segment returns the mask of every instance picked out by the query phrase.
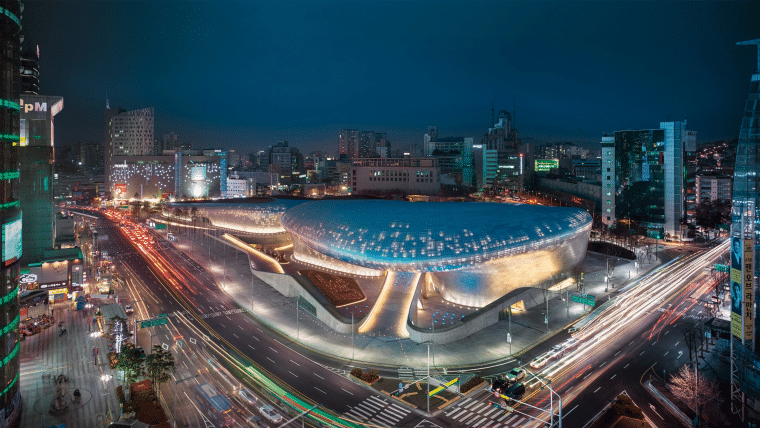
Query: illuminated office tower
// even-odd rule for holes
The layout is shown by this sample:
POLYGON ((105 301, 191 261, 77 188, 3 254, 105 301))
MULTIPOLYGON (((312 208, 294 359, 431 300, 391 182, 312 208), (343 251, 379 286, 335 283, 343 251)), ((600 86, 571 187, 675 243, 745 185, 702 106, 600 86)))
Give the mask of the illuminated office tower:
POLYGON ((131 111, 126 111, 120 108, 110 108, 107 102, 105 116, 105 164, 106 188, 112 195, 116 195, 115 182, 112 181, 114 157, 133 156, 144 156, 154 154, 154 108, 147 108, 131 111))
POLYGON ((731 253, 731 265, 730 270, 732 297, 731 330, 731 406, 733 414, 739 414, 742 420, 760 420, 760 373, 757 369, 760 365, 759 349, 757 343, 758 334, 756 301, 758 282, 758 258, 759 250, 758 245, 760 230, 760 178, 758 174, 760 165, 760 39, 736 43, 742 45, 757 45, 758 55, 757 69, 752 75, 741 124, 736 156, 732 198, 731 253), (735 286, 742 292, 734 293, 735 286))
POLYGON ((18 150, 20 139, 20 110, 19 103, 20 81, 20 40, 22 4, 17 0, 0 0, 0 42, 4 48, 0 60, 0 230, 2 236, 0 266, 0 412, 3 416, 3 426, 13 426, 18 424, 21 408, 19 384, 19 336, 18 332, 19 314, 18 284, 20 265, 19 260, 22 254, 22 215, 19 196, 20 178, 18 150))

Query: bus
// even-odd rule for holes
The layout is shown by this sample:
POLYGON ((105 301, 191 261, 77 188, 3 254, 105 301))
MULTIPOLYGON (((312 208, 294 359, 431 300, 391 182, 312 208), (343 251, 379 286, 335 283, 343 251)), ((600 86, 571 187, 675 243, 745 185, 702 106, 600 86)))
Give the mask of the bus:
POLYGON ((207 383, 203 383, 195 386, 195 398, 202 410, 216 427, 229 427, 233 425, 232 412, 232 408, 231 404, 227 398, 217 392, 214 387, 207 383))

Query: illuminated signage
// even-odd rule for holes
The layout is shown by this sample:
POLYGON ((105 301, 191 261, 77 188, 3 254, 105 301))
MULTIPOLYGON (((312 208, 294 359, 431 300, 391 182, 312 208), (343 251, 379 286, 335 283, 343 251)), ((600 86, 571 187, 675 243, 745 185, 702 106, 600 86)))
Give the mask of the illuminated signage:
POLYGON ((38 278, 36 274, 30 274, 32 273, 28 274, 24 274, 19 277, 19 282, 23 284, 36 283, 38 278))
POLYGON ((744 251, 743 258, 743 276, 744 290, 743 294, 744 312, 743 320, 744 332, 744 340, 752 340, 754 336, 754 247, 754 240, 743 240, 743 247, 744 251))
POLYGON ((22 253, 22 221, 19 217, 19 219, 3 224, 2 235, 3 246, 2 249, 2 260, 4 265, 8 265, 14 262, 20 258, 22 253))
POLYGON ((535 159, 535 172, 548 172, 554 169, 558 169, 559 164, 557 159, 535 159))
POLYGON ((116 183, 115 186, 115 192, 117 197, 125 197, 125 196, 127 192, 127 184, 125 183, 116 183))
POLYGON ((37 102, 25 104, 23 98, 20 101, 20 109, 27 113, 31 111, 40 112, 47 112, 48 108, 46 101, 41 103, 37 102))
POLYGON ((61 288, 60 288, 49 290, 50 295, 51 294, 66 294, 68 291, 69 290, 65 287, 61 288))
POLYGON ((742 330, 742 311, 743 307, 742 302, 743 291, 742 267, 743 258, 742 249, 742 240, 738 237, 731 237, 731 265, 730 269, 731 289, 731 334, 739 339, 743 339, 742 330))

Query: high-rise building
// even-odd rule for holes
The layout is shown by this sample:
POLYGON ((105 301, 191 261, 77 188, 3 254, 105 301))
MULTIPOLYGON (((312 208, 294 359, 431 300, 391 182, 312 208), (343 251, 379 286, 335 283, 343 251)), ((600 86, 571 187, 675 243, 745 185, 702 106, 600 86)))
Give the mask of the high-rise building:
POLYGON ((24 51, 21 55, 21 94, 31 94, 35 95, 39 94, 39 46, 37 46, 36 52, 24 51))
POLYGON ((0 42, 3 47, 3 53, 0 57, 0 234, 1 238, 0 255, 0 349, 0 414, 4 415, 5 426, 17 426, 21 409, 21 401, 19 385, 19 351, 20 347, 18 326, 20 319, 18 291, 18 285, 22 252, 22 213, 20 205, 20 176, 18 147, 20 143, 20 60, 21 2, 17 0, 0 0, 0 42))
POLYGON ((760 419, 760 373, 757 369, 760 365, 760 347, 758 341, 760 331, 757 320, 757 301, 760 248, 760 177, 760 77, 760 38, 750 41, 736 43, 743 45, 757 45, 758 52, 757 67, 751 78, 739 135, 735 165, 732 198, 731 253, 731 266, 730 270, 732 303, 731 324, 731 366, 731 412, 740 414, 742 421, 760 419))
POLYGON ((470 186, 474 185, 475 181, 473 165, 473 137, 437 137, 437 132, 430 134, 425 134, 423 147, 424 157, 433 157, 438 159, 438 165, 440 169, 440 174, 445 176, 446 179, 459 185, 470 186), (436 135, 435 140, 430 139, 431 135, 436 135))
POLYGON ((375 157, 376 153, 375 146, 376 148, 376 133, 373 131, 363 131, 359 133, 358 144, 358 157, 362 158, 366 158, 375 157))
POLYGON ((303 156, 297 148, 288 146, 288 141, 281 141, 269 147, 268 156, 269 172, 277 173, 282 177, 290 179, 292 184, 295 180, 292 178, 306 173, 303 167, 303 156))
POLYGON ((712 202, 732 199, 731 198, 732 182, 732 177, 701 175, 697 175, 695 179, 696 185, 696 205, 706 202, 712 202))
POLYGON ((664 194, 664 234, 672 236, 682 236, 686 218, 685 191, 686 172, 685 165, 685 148, 690 147, 692 152, 696 152, 696 132, 686 130, 686 120, 673 122, 660 122, 660 129, 664 130, 665 143, 664 160, 665 171, 664 194))
POLYGON ((145 156, 154 154, 154 113, 153 108, 147 108, 131 111, 126 111, 120 108, 110 108, 107 103, 105 121, 106 181, 107 191, 114 193, 113 183, 109 181, 112 174, 113 158, 125 156, 145 156))
POLYGON ((358 138, 359 134, 357 129, 342 129, 339 135, 339 154, 345 154, 348 159, 359 158, 359 145, 358 138))
POLYGON ((24 94, 20 102, 20 142, 19 155, 21 178, 20 189, 21 209, 28 213, 35 213, 23 217, 23 231, 24 253, 22 264, 26 266, 31 263, 37 263, 43 260, 45 250, 53 248, 55 235, 53 203, 54 195, 53 185, 54 163, 54 118, 63 108, 63 97, 24 94))
POLYGON ((479 190, 492 187, 496 178, 496 174, 498 167, 498 154, 497 150, 484 148, 482 144, 473 144, 473 166, 476 178, 476 184, 479 190))

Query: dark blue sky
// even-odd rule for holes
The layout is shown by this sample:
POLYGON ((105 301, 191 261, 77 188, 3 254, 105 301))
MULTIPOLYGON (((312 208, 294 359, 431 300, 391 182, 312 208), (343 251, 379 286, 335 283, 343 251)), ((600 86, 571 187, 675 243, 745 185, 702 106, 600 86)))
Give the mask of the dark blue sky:
POLYGON ((102 142, 106 93, 112 106, 133 109, 155 107, 155 135, 173 130, 196 147, 225 147, 248 153, 285 139, 306 152, 317 149, 337 151, 337 135, 342 127, 386 132, 396 148, 420 142, 428 125, 438 125, 440 135, 474 136, 477 142, 490 124, 492 101, 498 109, 516 109, 516 123, 520 136, 542 141, 599 141, 603 132, 634 128, 657 128, 662 120, 686 118, 701 142, 737 136, 743 107, 756 59, 755 48, 734 46, 736 41, 759 38, 760 2, 363 2, 289 1, 267 2, 26 2, 23 17, 26 49, 41 45, 41 94, 64 96, 64 110, 56 117, 56 140, 61 146, 81 140, 102 142))

